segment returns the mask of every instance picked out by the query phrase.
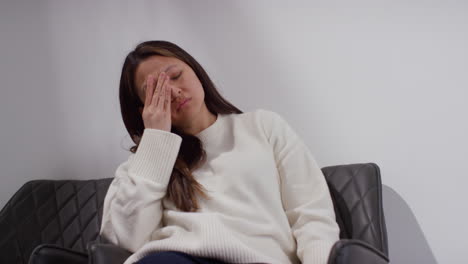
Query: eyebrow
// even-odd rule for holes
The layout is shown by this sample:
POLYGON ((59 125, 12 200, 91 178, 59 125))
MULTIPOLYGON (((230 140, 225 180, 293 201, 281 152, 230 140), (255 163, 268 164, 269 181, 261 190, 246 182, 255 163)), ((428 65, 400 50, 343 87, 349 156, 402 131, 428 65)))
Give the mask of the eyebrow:
MULTIPOLYGON (((170 69, 177 66, 176 64, 173 64, 169 66, 163 71, 166 72, 170 69)), ((142 84, 141 89, 144 91, 142 92, 147 92, 145 91, 146 87, 146 81, 144 81, 143 86, 142 84)), ((156 76, 159 76, 160 72, 159 74, 156 76)))

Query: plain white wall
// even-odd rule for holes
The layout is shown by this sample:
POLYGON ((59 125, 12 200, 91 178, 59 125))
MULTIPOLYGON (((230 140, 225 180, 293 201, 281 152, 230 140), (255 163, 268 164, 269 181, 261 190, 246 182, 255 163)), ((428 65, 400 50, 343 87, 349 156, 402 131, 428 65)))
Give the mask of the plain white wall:
MULTIPOLYGON (((466 201, 468 142, 467 104, 468 36, 468 3, 460 1, 246 1, 94 1, 37 1, 1 0, 0 5, 0 77, 1 165, 0 206, 1 208, 21 185, 31 179, 87 179, 112 177, 116 167, 130 154, 125 149, 132 145, 121 119, 118 98, 118 85, 123 58, 139 42, 151 39, 169 40, 179 45, 195 57, 205 68, 225 97, 245 112, 260 108, 272 109, 284 116, 308 145, 321 166, 366 162, 376 162, 381 169, 383 183, 406 202, 423 233, 419 241, 407 241, 406 247, 394 244, 395 238, 389 233, 390 258, 398 264, 419 255, 414 244, 426 240, 439 263, 462 263, 462 253, 466 251, 468 208, 466 201)), ((385 206, 393 213, 389 220, 399 216, 394 203, 385 206)), ((398 230, 397 220, 386 222, 390 230, 398 230)))

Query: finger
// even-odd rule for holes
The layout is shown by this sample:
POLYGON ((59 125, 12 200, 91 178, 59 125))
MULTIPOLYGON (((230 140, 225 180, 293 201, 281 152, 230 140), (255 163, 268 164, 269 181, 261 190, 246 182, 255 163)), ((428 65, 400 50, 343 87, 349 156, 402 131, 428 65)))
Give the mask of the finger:
POLYGON ((171 113, 171 90, 169 86, 167 85, 168 86, 167 89, 166 102, 166 106, 165 110, 170 113, 171 113))
POLYGON ((168 77, 167 75, 164 79, 164 81, 159 98, 158 108, 161 110, 164 110, 165 108, 165 102, 167 86, 168 86, 167 83, 168 77))
POLYGON ((156 86, 156 88, 153 95, 152 104, 154 106, 158 106, 159 102, 159 96, 161 89, 162 86, 165 79, 164 77, 164 73, 161 73, 159 76, 156 86))
POLYGON ((153 91, 153 87, 152 83, 154 80, 153 76, 151 75, 149 75, 146 80, 146 84, 145 97, 144 107, 146 107, 150 105, 151 103, 153 91))

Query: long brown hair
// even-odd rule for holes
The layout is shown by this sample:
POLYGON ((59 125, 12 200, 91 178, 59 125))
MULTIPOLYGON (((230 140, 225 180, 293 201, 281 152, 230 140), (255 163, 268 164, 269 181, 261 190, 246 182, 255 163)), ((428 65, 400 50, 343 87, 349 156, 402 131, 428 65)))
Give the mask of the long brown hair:
MULTIPOLYGON (((134 153, 137 151, 145 127, 142 117, 139 111, 139 107, 144 107, 144 104, 137 95, 136 88, 134 84, 135 72, 139 64, 148 57, 156 55, 176 58, 184 62, 191 67, 199 79, 203 87, 205 94, 205 103, 209 111, 214 114, 227 114, 234 113, 239 114, 243 112, 223 98, 217 90, 214 84, 200 64, 189 54, 180 47, 173 43, 166 41, 159 40, 157 41, 148 41, 138 44, 135 49, 128 54, 124 62, 121 74, 119 92, 119 97, 122 117, 126 128, 135 145, 128 150, 134 153)), ((170 131, 182 137, 182 143, 169 182, 167 189, 166 196, 173 201, 176 207, 185 212, 191 212, 199 210, 199 204, 196 198, 196 193, 206 198, 208 198, 203 190, 203 186, 195 180, 192 171, 203 165, 206 160, 206 154, 201 141, 195 136, 183 132, 172 126, 170 131)))

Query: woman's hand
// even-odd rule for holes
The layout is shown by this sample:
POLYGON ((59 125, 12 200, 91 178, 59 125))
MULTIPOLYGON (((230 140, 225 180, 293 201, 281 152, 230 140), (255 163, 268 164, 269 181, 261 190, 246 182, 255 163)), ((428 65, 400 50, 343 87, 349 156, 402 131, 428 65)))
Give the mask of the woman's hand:
POLYGON ((156 87, 154 90, 155 83, 154 76, 148 75, 146 82, 146 87, 145 100, 144 107, 142 113, 142 119, 143 119, 145 128, 158 129, 170 132, 171 128, 171 92, 169 86, 167 85, 169 78, 163 71, 159 76, 156 87))

